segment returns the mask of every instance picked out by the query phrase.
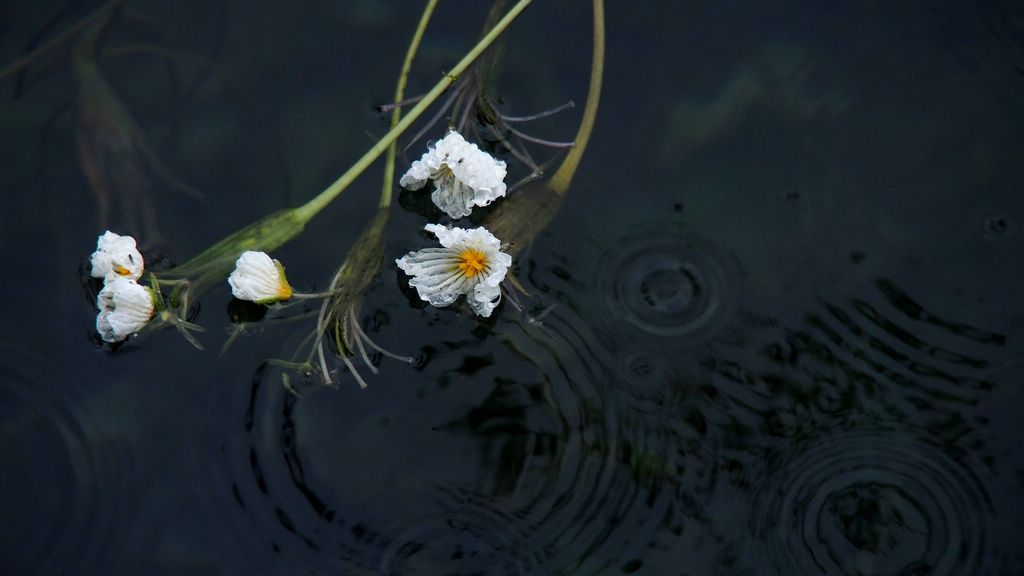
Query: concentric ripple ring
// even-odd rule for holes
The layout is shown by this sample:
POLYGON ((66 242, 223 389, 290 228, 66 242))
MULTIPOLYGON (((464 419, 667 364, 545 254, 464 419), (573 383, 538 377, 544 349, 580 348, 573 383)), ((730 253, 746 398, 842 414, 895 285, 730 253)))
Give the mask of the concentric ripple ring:
POLYGON ((779 574, 795 575, 814 574, 927 574, 935 576, 981 574, 992 563, 992 543, 986 531, 992 510, 990 499, 974 471, 938 447, 897 433, 862 431, 823 438, 773 471, 770 483, 755 502, 753 532, 763 546, 769 565, 776 566, 779 574))
POLYGON ((701 340, 714 333, 728 317, 734 307, 739 286, 738 267, 730 256, 710 242, 684 233, 674 225, 649 225, 613 241, 602 257, 597 272, 597 284, 603 297, 603 304, 608 314, 603 320, 609 332, 628 341, 636 335, 691 342, 701 340))

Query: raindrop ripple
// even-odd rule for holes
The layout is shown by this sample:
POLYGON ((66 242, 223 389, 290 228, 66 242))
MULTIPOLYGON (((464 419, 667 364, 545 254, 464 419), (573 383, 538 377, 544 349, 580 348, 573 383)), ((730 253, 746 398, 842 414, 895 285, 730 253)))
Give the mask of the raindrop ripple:
POLYGON ((734 310, 739 288, 738 266, 732 258, 710 242, 685 233, 676 226, 668 224, 652 224, 630 232, 612 242, 602 256, 597 269, 595 283, 602 294, 605 311, 601 318, 605 333, 617 342, 631 341, 638 337, 669 340, 675 344, 701 341, 714 334, 734 310))
POLYGON ((974 472, 939 447, 892 432, 858 431, 818 439, 803 452, 782 461, 754 503, 754 538, 763 545, 767 564, 776 568, 778 574, 927 574, 933 576, 982 574, 992 566, 992 543, 986 531, 993 508, 983 485, 974 472))

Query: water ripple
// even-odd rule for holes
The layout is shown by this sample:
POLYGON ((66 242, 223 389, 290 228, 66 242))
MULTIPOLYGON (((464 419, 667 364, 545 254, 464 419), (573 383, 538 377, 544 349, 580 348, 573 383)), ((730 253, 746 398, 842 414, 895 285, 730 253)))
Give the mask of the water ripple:
MULTIPOLYGON (((430 362, 420 368, 386 366, 367 390, 310 389, 301 400, 284 391, 273 368, 255 378, 247 420, 248 446, 235 455, 251 477, 238 492, 246 510, 269 536, 272 549, 288 556, 288 563, 319 573, 430 574, 434 573, 535 574, 640 570, 654 541, 671 539, 670 529, 679 531, 676 473, 682 456, 675 431, 660 429, 675 419, 659 419, 659 426, 645 427, 613 409, 619 402, 608 357, 583 320, 568 306, 557 306, 544 320, 544 327, 517 321, 498 323, 491 338, 469 339, 461 322, 441 322, 430 327, 435 344, 430 362)), ((660 394, 652 388, 644 396, 660 394)))
MULTIPOLYGON (((533 494, 517 511, 531 527, 530 539, 547 554, 544 573, 561 573, 656 570, 663 555, 669 555, 684 526, 705 527, 710 524, 699 494, 714 484, 706 422, 694 407, 693 384, 683 362, 663 363, 664 355, 645 343, 625 347, 619 355, 606 350, 574 307, 559 305, 545 317, 543 331, 524 321, 502 335, 543 374, 558 375, 552 382, 553 401, 566 422, 569 435, 562 454, 555 463, 562 471, 525 484, 535 486, 533 494)), ((568 294, 579 294, 566 277, 560 282, 554 277, 539 273, 535 278, 545 284, 549 296, 562 301, 568 294)))
POLYGON ((911 438, 906 435, 875 430, 861 430, 816 437, 799 451, 789 452, 769 464, 770 481, 757 495, 751 529, 776 573, 790 576, 820 574, 926 574, 930 576, 982 574, 993 566, 993 545, 988 530, 993 505, 971 462, 958 459, 945 448, 911 438))
POLYGON ((615 343, 628 342, 640 337, 646 340, 662 339, 674 346, 703 340, 714 334, 730 316, 735 307, 739 288, 738 266, 731 257, 709 241, 687 234, 680 227, 667 223, 653 223, 640 227, 612 240, 606 247, 595 274, 594 282, 603 297, 603 313, 598 319, 603 327, 603 336, 615 343))
POLYGON ((71 568, 77 572, 95 566, 118 537, 127 512, 115 502, 122 497, 124 456, 117 444, 98 436, 100 428, 69 384, 79 383, 72 371, 53 358, 4 344, 0 359, 0 419, 4 424, 0 433, 0 455, 5 471, 0 477, 0 491, 5 495, 1 517, 17 523, 8 526, 0 548, 0 565, 7 574, 60 573, 71 568))
POLYGON ((520 519, 507 513, 487 499, 453 488, 437 490, 436 495, 442 512, 426 517, 402 517, 385 528, 389 541, 381 552, 377 573, 390 575, 445 574, 484 574, 505 575, 532 574, 537 572, 537 564, 540 560, 523 546, 526 542, 516 530, 520 519))
POLYGON ((534 493, 533 479, 547 485, 546 475, 559 466, 556 457, 562 453, 563 427, 549 403, 544 401, 543 384, 525 379, 519 362, 506 350, 492 350, 475 340, 440 347, 422 375, 379 375, 368 390, 310 389, 302 399, 290 395, 274 381, 279 375, 271 369, 255 378, 247 426, 252 443, 246 453, 254 481, 248 483, 244 505, 271 537, 274 550, 287 553, 292 562, 323 573, 425 574, 448 573, 510 574, 533 573, 544 556, 524 534, 530 530, 519 522, 523 493, 534 493))
POLYGON ((876 291, 850 298, 819 299, 796 327, 785 327, 770 319, 745 320, 751 330, 738 349, 705 360, 705 365, 713 374, 715 409, 742 421, 747 429, 761 431, 762 443, 772 444, 770 438, 784 439, 832 425, 895 419, 921 427, 943 440, 972 446, 984 424, 973 415, 975 407, 992 391, 992 382, 986 377, 991 359, 1006 342, 1005 336, 928 311, 889 279, 881 278, 873 282, 876 291))

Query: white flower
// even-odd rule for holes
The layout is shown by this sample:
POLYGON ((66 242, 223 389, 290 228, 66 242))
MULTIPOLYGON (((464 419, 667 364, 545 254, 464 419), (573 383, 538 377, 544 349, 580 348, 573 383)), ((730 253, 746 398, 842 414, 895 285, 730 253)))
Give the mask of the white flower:
POLYGON ((451 131, 432 147, 418 160, 413 162, 410 168, 401 178, 400 183, 405 189, 416 190, 422 188, 428 179, 434 181, 435 189, 432 194, 433 203, 454 219, 470 215, 473 206, 485 206, 506 194, 506 186, 503 181, 506 175, 506 165, 467 141, 457 132, 451 131))
POLYGON ((232 294, 238 299, 251 301, 261 304, 268 304, 289 299, 294 293, 286 278, 284 268, 279 261, 271 259, 266 253, 255 251, 246 251, 237 259, 235 270, 230 274, 228 281, 232 289, 232 294))
POLYGON ((136 240, 130 236, 122 236, 107 230, 103 235, 98 237, 96 250, 91 256, 91 276, 99 278, 104 278, 105 283, 119 277, 135 280, 139 279, 143 272, 144 265, 143 258, 136 246, 136 240))
POLYGON ((450 228, 437 224, 428 224, 424 228, 436 235, 443 248, 428 248, 409 253, 396 261, 398 267, 413 277, 409 284, 416 289, 420 298, 437 307, 445 307, 452 303, 462 294, 466 294, 471 309, 478 315, 488 317, 499 302, 501 295, 499 286, 512 262, 511 256, 500 251, 500 241, 484 227, 472 229, 450 228))
POLYGON ((154 309, 154 301, 151 292, 131 279, 122 277, 117 277, 106 282, 97 299, 97 306, 100 311, 96 321, 96 328, 105 342, 118 342, 139 331, 146 325, 153 315, 154 309))

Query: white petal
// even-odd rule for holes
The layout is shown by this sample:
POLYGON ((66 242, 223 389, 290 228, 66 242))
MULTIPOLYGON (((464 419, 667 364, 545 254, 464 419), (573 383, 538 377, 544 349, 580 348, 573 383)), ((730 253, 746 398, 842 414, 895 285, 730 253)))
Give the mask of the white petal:
POLYGON ((479 282, 492 287, 497 287, 504 280, 511 265, 512 259, 510 255, 499 251, 497 251, 489 257, 489 264, 488 275, 479 282))
POLYGON ((291 297, 292 290, 284 274, 283 268, 278 261, 272 259, 265 252, 251 251, 245 251, 237 260, 235 269, 228 278, 228 282, 232 289, 232 294, 239 299, 265 304, 287 299, 291 297))
POLYGON ((470 307, 476 314, 485 317, 489 317, 494 309, 500 301, 501 297, 501 293, 500 286, 481 282, 466 296, 470 307))
POLYGON ((476 193, 473 189, 457 179, 453 173, 449 172, 447 176, 435 180, 435 188, 431 195, 432 202, 450 217, 456 219, 470 215, 476 193))
POLYGON ((97 306, 101 312, 97 315, 96 328, 105 342, 117 342, 141 330, 153 316, 154 306, 152 295, 146 288, 127 278, 116 278, 106 283, 97 298, 97 306))
POLYGON ((439 146, 443 146, 445 141, 443 139, 440 143, 428 145, 428 150, 420 159, 413 162, 409 169, 400 179, 400 185, 409 190, 417 190, 423 187, 427 180, 434 178, 441 167, 444 161, 446 153, 446 148, 439 150, 439 146))
MULTIPOLYGON (((502 254, 500 250, 502 242, 484 227, 478 227, 466 231, 465 244, 482 249, 488 256, 490 261, 496 254, 502 254)), ((509 263, 512 258, 509 256, 509 263)))
POLYGON ((137 249, 136 240, 130 236, 122 236, 107 230, 103 235, 98 237, 96 251, 91 255, 90 262, 92 276, 108 282, 116 278, 127 278, 135 280, 141 277, 144 269, 144 263, 142 255, 137 249))
POLYGON ((448 249, 429 248, 418 251, 411 252, 396 261, 397 266, 412 277, 408 283, 416 289, 420 298, 437 307, 444 307, 450 305, 463 293, 458 290, 462 283, 460 279, 462 275, 458 267, 459 259, 459 252, 448 249))
POLYGON ((427 224, 424 229, 434 234, 442 246, 448 248, 459 248, 459 252, 467 247, 475 247, 487 254, 500 250, 501 241, 483 227, 468 229, 456 227, 449 227, 438 224, 427 224))
POLYGON ((451 131, 412 165, 400 181, 403 187, 412 190, 420 189, 428 178, 436 185, 431 197, 437 206, 452 218, 458 218, 469 215, 473 206, 485 206, 505 195, 507 190, 504 181, 507 172, 505 163, 496 159, 473 144, 468 142, 457 132, 451 131))
POLYGON ((506 187, 504 180, 507 172, 505 163, 495 159, 485 152, 479 150, 476 146, 472 145, 473 151, 466 155, 461 163, 452 166, 452 170, 456 178, 474 191, 472 204, 476 206, 485 206, 506 194, 506 187))
POLYGON ((461 228, 454 228, 439 224, 428 224, 424 226, 425 230, 435 235, 441 245, 446 248, 450 248, 460 240, 464 235, 465 230, 461 228))
MULTIPOLYGON (((496 250, 488 256, 489 272, 487 276, 480 280, 471 293, 467 295, 469 305, 474 312, 484 317, 489 317, 495 307, 500 303, 501 295, 500 283, 504 280, 513 260, 510 255, 496 250)), ((497 242, 496 238, 484 229, 480 228, 492 238, 497 242)))
POLYGON ((443 307, 453 303, 461 294, 467 294, 470 307, 475 313, 488 317, 500 300, 500 283, 504 278, 511 263, 511 256, 500 251, 500 241, 483 227, 468 230, 456 227, 450 228, 437 224, 428 224, 424 228, 436 235, 443 248, 428 248, 410 253, 395 261, 399 268, 413 277, 409 282, 417 291, 420 298, 437 307, 443 307), (483 253, 486 264, 484 271, 472 276, 465 275, 458 265, 462 262, 462 254, 468 250, 474 250, 483 253))
POLYGON ((432 171, 429 165, 421 160, 416 160, 411 166, 407 172, 401 177, 399 182, 401 186, 409 190, 418 190, 423 187, 429 178, 432 171))

